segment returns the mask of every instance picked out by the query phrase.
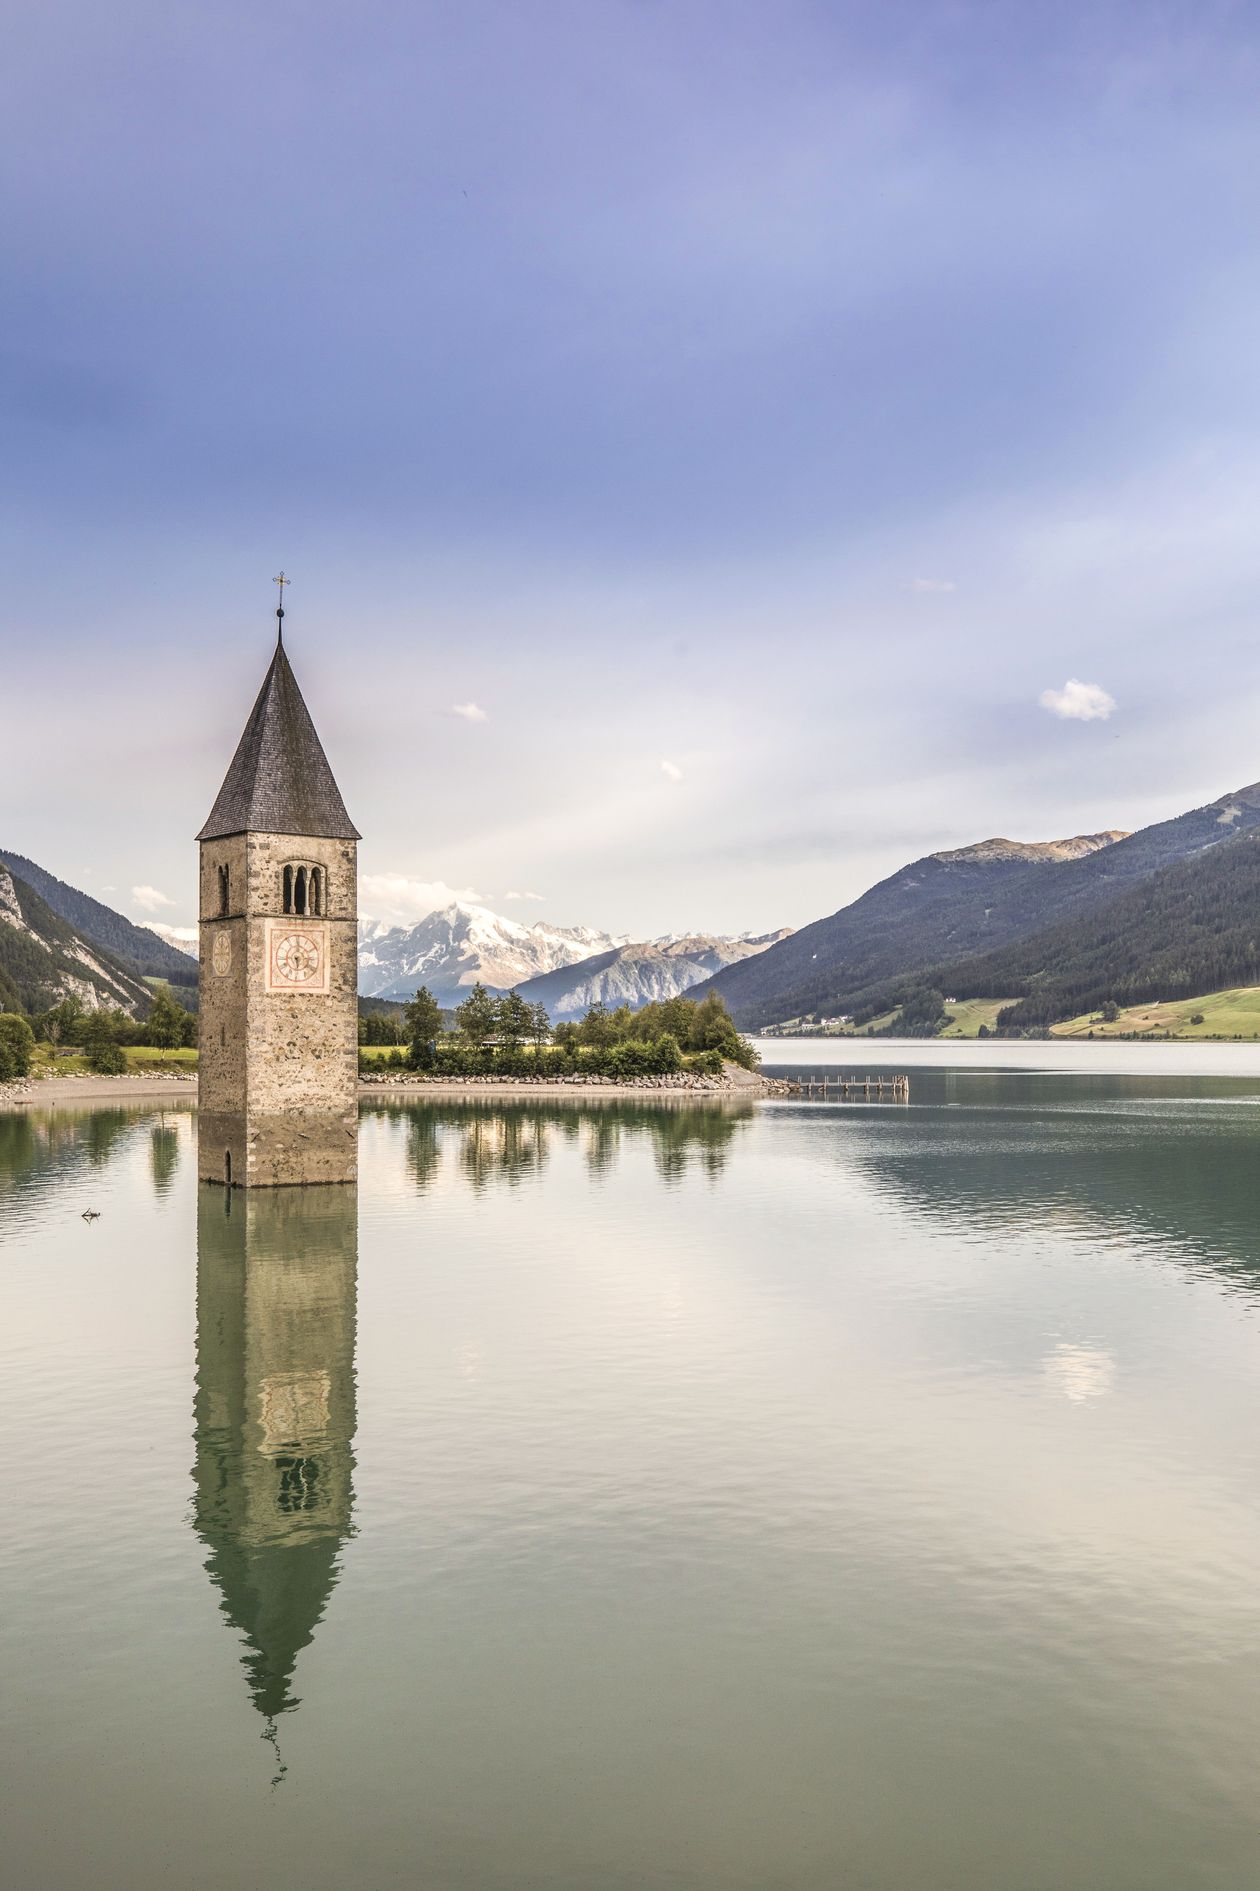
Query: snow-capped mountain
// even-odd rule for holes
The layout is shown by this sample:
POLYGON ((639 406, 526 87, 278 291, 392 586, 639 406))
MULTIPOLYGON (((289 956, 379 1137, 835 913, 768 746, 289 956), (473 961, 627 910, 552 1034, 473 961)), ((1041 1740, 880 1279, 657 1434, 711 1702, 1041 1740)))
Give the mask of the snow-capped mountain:
POLYGON ((612 1010, 624 1004, 636 1010, 651 1002, 676 997, 721 969, 761 952, 789 935, 787 929, 765 935, 730 937, 704 934, 676 935, 652 941, 615 947, 534 978, 517 988, 528 1002, 545 1004, 553 1021, 583 1016, 595 1003, 612 1010))
POLYGON ((430 914, 413 927, 391 927, 366 919, 359 926, 359 990, 365 996, 407 1000, 424 984, 445 1008, 459 1004, 477 981, 495 991, 507 991, 531 978, 625 944, 625 940, 588 927, 564 928, 543 922, 527 925, 502 917, 483 907, 456 902, 430 914))

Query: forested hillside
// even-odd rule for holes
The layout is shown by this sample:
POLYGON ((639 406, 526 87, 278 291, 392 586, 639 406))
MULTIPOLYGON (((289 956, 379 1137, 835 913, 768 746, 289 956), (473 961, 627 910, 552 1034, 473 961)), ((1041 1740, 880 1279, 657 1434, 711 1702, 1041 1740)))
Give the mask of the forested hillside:
POLYGON ((0 849, 0 859, 85 941, 103 948, 112 958, 137 977, 159 977, 180 985, 196 985, 198 974, 197 956, 179 950, 145 927, 139 926, 103 903, 60 880, 32 860, 0 849))
POLYGON ((999 1013, 999 1029, 1037 1028, 1096 1008, 1111 1000, 1122 1005, 1195 996, 1217 990, 1260 983, 1260 830, 1252 830, 1159 872, 1090 912, 1061 921, 1015 943, 934 972, 931 981, 959 998, 1024 994, 1018 1003, 999 1013))
POLYGON ((1206 805, 1121 838, 1107 834, 1023 848, 1017 843, 992 841, 915 862, 828 919, 807 927, 755 959, 719 973, 696 991, 715 990, 725 998, 742 1029, 808 1015, 881 1010, 893 995, 915 984, 940 984, 941 968, 985 954, 1106 905, 1127 888, 1150 880, 1157 871, 1211 850, 1260 825, 1260 784, 1253 784, 1206 805))
POLYGON ((1111 854, 1119 837, 1114 831, 1057 842, 1023 843, 997 839, 919 859, 877 885, 848 907, 803 929, 755 957, 721 971, 694 990, 701 996, 713 991, 723 997, 741 1028, 753 1028, 809 1013, 849 1010, 856 995, 950 956, 959 956, 1035 923, 1051 909, 1046 884, 1104 850, 1111 854))
POLYGON ((43 1010, 66 997, 77 997, 86 1009, 118 1008, 133 1016, 148 1009, 150 990, 109 953, 81 938, 70 924, 53 911, 43 899, 0 861, 0 1010, 30 1012, 43 1010))

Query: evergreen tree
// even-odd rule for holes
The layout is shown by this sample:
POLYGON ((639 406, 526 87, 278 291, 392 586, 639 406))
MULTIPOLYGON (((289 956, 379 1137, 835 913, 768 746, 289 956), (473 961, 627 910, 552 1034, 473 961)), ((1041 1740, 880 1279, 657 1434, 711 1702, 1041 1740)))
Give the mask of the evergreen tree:
POLYGON ((409 1048, 409 1060, 413 1068, 430 1068, 433 1062, 435 1045, 442 1032, 441 1008, 428 988, 422 985, 404 1009, 404 1022, 409 1048))
POLYGON ((468 998, 455 1010, 457 1027, 467 1043, 474 1049, 483 1049, 498 1023, 496 1002, 482 984, 477 982, 468 998))
POLYGON ((510 1052, 518 1050, 526 1038, 531 1034, 533 1023, 532 1006, 515 992, 509 992, 497 1001, 495 1008, 495 1030, 502 1048, 510 1052))
POLYGON ((609 1049, 618 1039, 619 1034, 616 1023, 616 1014, 609 1014, 601 1002, 590 1008, 575 1029, 577 1041, 583 1045, 598 1049, 609 1049))
POLYGON ((536 1058, 540 1058, 551 1037, 551 1025, 546 1005, 540 1001, 529 1008, 531 1014, 529 1032, 534 1048, 536 1058))
POLYGON ((169 985, 161 982, 156 986, 146 1021, 146 1035, 150 1044, 161 1049, 179 1048, 183 1042, 184 1020, 188 1015, 172 996, 169 985))

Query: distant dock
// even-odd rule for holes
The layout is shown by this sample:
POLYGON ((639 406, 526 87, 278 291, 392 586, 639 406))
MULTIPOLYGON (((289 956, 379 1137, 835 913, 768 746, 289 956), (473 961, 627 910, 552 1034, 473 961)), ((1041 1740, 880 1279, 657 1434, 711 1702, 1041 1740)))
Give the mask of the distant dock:
POLYGON ((786 1083, 789 1095, 814 1100, 864 1100, 908 1102, 910 1090, 908 1075, 891 1075, 824 1077, 805 1075, 780 1080, 786 1083))

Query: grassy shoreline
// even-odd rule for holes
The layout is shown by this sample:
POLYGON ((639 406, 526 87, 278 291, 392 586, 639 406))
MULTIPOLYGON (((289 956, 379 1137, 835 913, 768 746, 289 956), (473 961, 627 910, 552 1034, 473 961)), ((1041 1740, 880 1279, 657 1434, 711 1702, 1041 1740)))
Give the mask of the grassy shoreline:
MULTIPOLYGON (((1260 1042, 1260 986, 1229 989, 1203 996, 1121 1007, 1115 1020, 1105 1021, 1098 1010, 1061 1021, 1049 1027, 1049 1041, 1100 1039, 1171 1042, 1260 1042)), ((908 1041, 935 1042, 977 1038, 982 1026, 995 1038, 997 1013, 1017 999, 962 999, 948 1006, 949 1023, 936 1036, 908 1041)), ((805 1029, 793 1034, 812 1041, 859 1044, 872 1038, 895 1039, 898 1011, 889 1011, 858 1031, 805 1029)), ((777 1041, 777 1034, 759 1040, 768 1045, 777 1041)))

